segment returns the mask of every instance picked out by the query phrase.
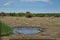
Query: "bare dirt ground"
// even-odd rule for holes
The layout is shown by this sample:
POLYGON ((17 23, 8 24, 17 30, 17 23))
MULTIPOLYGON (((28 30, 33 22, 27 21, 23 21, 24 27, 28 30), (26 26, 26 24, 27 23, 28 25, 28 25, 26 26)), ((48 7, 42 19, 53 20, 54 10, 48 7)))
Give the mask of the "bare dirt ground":
POLYGON ((22 17, 2 17, 4 18, 0 17, 0 21, 1 19, 3 23, 4 22, 12 27, 21 26, 32 27, 30 26, 36 27, 40 27, 44 29, 44 32, 42 32, 38 34, 31 35, 27 35, 16 37, 18 36, 14 37, 11 38, 19 38, 32 39, 55 39, 60 40, 60 17, 34 17, 30 18, 22 17))

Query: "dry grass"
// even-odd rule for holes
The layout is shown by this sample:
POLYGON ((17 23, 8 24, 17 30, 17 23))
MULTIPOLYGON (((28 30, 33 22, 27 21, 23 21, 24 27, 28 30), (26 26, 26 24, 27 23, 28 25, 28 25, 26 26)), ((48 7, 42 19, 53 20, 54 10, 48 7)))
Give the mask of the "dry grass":
POLYGON ((58 18, 46 17, 35 17, 31 18, 19 17, 5 17, 0 19, 2 20, 2 21, 13 27, 16 26, 34 26, 41 27, 39 26, 45 27, 43 26, 48 27, 46 26, 53 27, 60 27, 60 17, 58 18))
MULTIPOLYGON (((31 38, 32 39, 32 38, 37 38, 38 39, 42 38, 42 39, 45 38, 46 39, 46 38, 59 38, 56 36, 57 35, 57 33, 60 33, 59 29, 60 30, 60 17, 56 17, 55 19, 54 17, 33 17, 33 18, 26 18, 26 17, 3 17, 4 18, 0 17, 0 18, 2 21, 11 26, 11 27, 15 27, 15 26, 26 26, 27 27, 33 26, 33 27, 42 27, 42 28, 45 28, 44 32, 35 35, 26 35, 26 36, 19 37, 19 38, 31 38), (48 35, 47 37, 46 35, 48 35), (43 34, 41 35, 41 34, 43 34)), ((58 35, 60 35, 58 34, 58 35)), ((18 38, 18 37, 17 38, 18 38)))

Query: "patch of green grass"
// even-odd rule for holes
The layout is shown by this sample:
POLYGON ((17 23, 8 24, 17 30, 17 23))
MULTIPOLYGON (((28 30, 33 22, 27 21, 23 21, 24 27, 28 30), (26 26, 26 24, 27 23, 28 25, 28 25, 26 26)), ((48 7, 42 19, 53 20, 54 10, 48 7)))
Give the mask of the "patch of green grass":
POLYGON ((1 28, 0 32, 1 30, 1 35, 0 36, 7 36, 12 33, 12 28, 6 24, 0 21, 0 30, 1 28))

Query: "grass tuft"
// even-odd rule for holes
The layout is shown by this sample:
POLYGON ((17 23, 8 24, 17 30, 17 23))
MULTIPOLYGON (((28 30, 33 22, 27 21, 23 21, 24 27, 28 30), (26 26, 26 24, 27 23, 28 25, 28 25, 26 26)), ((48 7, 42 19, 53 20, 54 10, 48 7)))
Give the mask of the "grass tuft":
POLYGON ((8 36, 11 32, 12 34, 12 28, 6 24, 0 21, 0 28, 1 28, 0 32, 1 32, 0 36, 8 36))

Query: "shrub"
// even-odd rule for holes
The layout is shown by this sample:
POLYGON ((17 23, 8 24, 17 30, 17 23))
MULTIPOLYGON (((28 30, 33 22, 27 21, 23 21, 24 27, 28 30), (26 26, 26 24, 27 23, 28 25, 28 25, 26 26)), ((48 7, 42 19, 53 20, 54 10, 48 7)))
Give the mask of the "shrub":
POLYGON ((31 18, 32 16, 33 15, 29 12, 26 12, 25 16, 28 18, 31 18))

